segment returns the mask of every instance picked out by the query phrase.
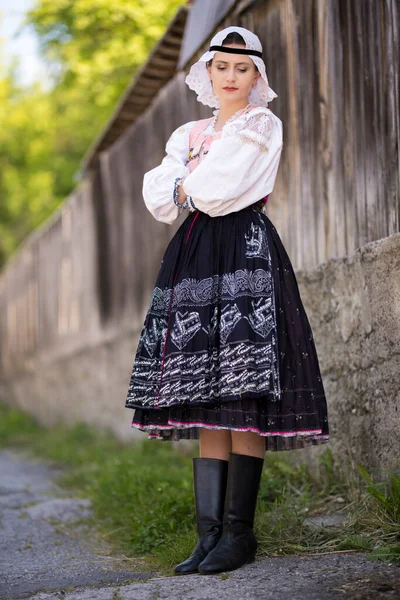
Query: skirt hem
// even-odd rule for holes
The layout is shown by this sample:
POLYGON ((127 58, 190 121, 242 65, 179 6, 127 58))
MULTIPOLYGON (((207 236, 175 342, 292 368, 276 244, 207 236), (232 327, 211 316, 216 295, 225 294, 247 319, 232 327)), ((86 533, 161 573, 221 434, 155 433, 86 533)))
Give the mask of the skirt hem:
POLYGON ((329 440, 329 435, 323 434, 321 428, 316 429, 293 431, 288 432, 282 431, 265 432, 253 427, 241 427, 217 425, 211 425, 207 423, 197 422, 191 422, 183 423, 170 419, 166 425, 160 424, 153 424, 143 425, 135 422, 131 423, 131 428, 135 428, 145 432, 150 432, 156 430, 164 430, 162 431, 178 429, 203 428, 213 430, 226 430, 246 432, 254 432, 264 437, 269 436, 292 437, 299 436, 314 437, 318 437, 318 439, 325 439, 329 440))
POLYGON ((266 451, 300 450, 307 447, 324 445, 330 443, 330 438, 329 433, 324 432, 321 428, 313 430, 305 430, 286 432, 280 432, 276 431, 270 432, 262 431, 253 427, 242 427, 214 425, 205 423, 191 422, 180 424, 177 422, 172 422, 167 425, 143 425, 132 422, 131 427, 147 433, 147 438, 150 440, 165 441, 198 440, 198 433, 200 428, 204 428, 210 430, 225 430, 256 433, 265 439, 266 451))

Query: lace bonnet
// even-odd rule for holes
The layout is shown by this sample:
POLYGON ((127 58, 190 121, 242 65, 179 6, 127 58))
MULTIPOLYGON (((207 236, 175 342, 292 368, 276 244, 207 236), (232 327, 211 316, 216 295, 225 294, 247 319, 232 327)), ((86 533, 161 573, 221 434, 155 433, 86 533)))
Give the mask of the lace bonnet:
POLYGON ((247 54, 244 50, 249 50, 253 53, 248 55, 255 64, 261 76, 258 78, 249 95, 249 102, 256 105, 267 106, 270 101, 278 96, 269 86, 265 64, 262 58, 262 46, 259 38, 252 32, 244 28, 236 26, 231 26, 220 31, 212 38, 209 51, 205 52, 196 63, 194 63, 185 79, 186 84, 197 94, 197 100, 205 105, 212 107, 219 108, 219 100, 213 89, 207 70, 206 63, 212 59, 219 48, 211 49, 214 47, 221 47, 224 40, 230 33, 235 32, 241 35, 245 42, 245 49, 236 49, 224 47, 225 52, 241 54, 247 54))

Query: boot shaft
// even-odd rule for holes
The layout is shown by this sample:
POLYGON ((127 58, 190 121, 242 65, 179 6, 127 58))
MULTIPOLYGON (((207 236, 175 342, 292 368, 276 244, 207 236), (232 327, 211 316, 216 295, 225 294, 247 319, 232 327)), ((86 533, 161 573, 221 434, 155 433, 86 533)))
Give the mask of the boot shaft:
POLYGON ((228 472, 228 461, 211 458, 195 458, 193 461, 193 471, 195 502, 196 517, 197 529, 200 536, 204 534, 211 526, 218 523, 222 525, 224 510, 228 472))
POLYGON ((264 459, 245 455, 230 453, 227 489, 226 494, 224 516, 224 524, 228 524, 233 527, 235 523, 241 523, 253 528, 258 495, 262 473, 264 459))

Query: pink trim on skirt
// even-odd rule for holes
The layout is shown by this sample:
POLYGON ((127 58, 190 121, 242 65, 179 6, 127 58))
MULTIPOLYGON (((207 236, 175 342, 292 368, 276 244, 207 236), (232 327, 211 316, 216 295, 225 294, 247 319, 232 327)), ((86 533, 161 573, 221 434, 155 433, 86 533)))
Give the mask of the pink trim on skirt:
MULTIPOLYGON (((279 435, 283 437, 290 437, 314 434, 313 437, 324 438, 328 439, 330 435, 322 435, 322 428, 286 432, 282 431, 263 432, 257 428, 251 427, 232 427, 217 425, 212 425, 202 422, 180 422, 172 419, 168 419, 168 425, 159 424, 147 425, 142 425, 132 422, 130 427, 139 429, 143 431, 154 430, 165 430, 177 428, 184 429, 195 427, 200 427, 212 430, 218 430, 222 429, 234 431, 247 432, 253 432, 259 434, 260 436, 267 437, 279 435)), ((148 433, 148 438, 158 438, 158 435, 154 433, 148 433)))

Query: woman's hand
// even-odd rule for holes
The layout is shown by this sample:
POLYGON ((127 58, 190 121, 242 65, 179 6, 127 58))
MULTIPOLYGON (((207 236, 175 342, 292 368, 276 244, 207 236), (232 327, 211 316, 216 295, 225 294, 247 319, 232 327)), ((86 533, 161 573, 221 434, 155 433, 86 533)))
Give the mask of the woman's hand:
POLYGON ((177 201, 181 204, 183 204, 185 202, 186 198, 186 194, 183 189, 182 184, 184 182, 182 182, 178 185, 179 195, 177 201))

